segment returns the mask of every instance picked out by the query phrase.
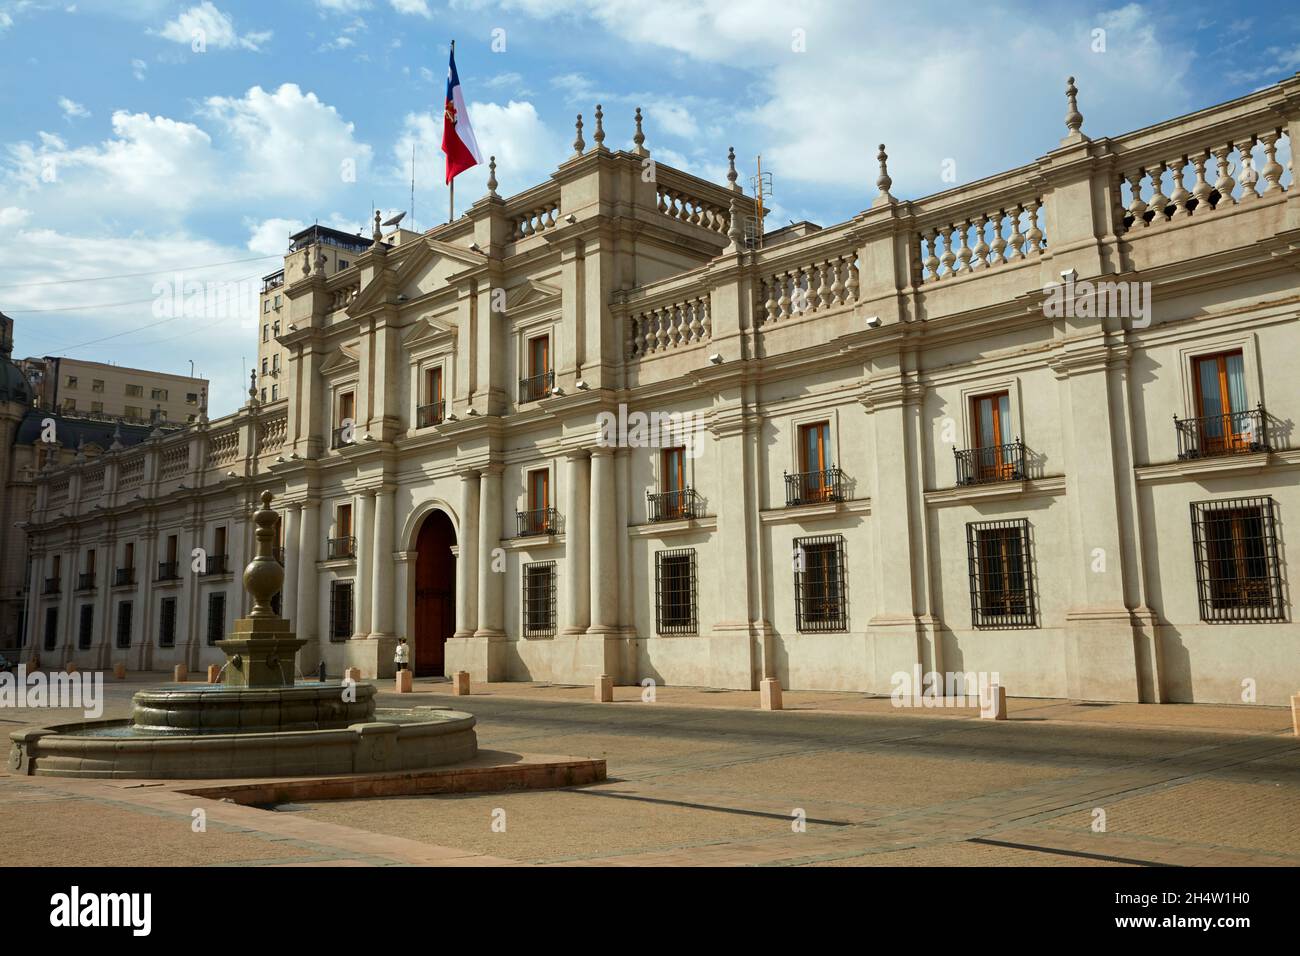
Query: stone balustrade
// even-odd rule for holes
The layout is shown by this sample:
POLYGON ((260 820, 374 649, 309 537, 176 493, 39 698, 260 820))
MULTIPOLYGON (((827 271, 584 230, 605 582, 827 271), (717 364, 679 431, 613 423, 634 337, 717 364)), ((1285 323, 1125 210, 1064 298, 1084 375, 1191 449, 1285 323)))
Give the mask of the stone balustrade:
POLYGON ((516 241, 540 234, 555 227, 560 213, 560 200, 558 196, 513 216, 512 221, 511 240, 516 241))
POLYGON ((725 236, 730 226, 729 212, 727 208, 691 194, 682 189, 658 184, 656 190, 658 211, 672 219, 691 224, 725 236))
POLYGON ((331 291, 330 311, 335 311, 346 308, 360 292, 360 280, 353 280, 342 286, 331 291))
MULTIPOLYGON (((774 323, 802 315, 819 313, 854 305, 858 300, 860 288, 857 249, 849 248, 841 252, 819 253, 810 261, 800 261, 765 275, 759 281, 756 314, 761 324, 774 323)), ((789 250, 780 249, 782 258, 788 258, 789 250)))
POLYGON ((683 300, 639 309, 630 315, 629 355, 634 358, 708 341, 712 333, 712 322, 710 312, 710 299, 707 293, 683 300))
POLYGON ((1043 201, 1040 196, 1031 194, 1025 198, 992 206, 977 205, 974 209, 943 210, 918 216, 918 228, 914 239, 913 260, 919 267, 919 285, 958 277, 1041 255, 1046 247, 1042 215, 1043 201))

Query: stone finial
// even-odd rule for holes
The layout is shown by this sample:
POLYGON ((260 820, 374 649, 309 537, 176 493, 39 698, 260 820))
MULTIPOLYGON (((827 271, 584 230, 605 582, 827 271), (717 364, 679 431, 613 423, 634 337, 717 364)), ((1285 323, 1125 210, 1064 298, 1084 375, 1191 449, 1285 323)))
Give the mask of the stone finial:
POLYGON ((730 200, 729 209, 729 223, 727 233, 729 244, 726 251, 730 253, 740 252, 743 247, 743 231, 740 224, 740 216, 737 201, 734 197, 730 200))
POLYGON ((879 192, 872 205, 879 205, 896 201, 889 191, 893 180, 888 174, 887 163, 888 157, 885 144, 881 143, 878 148, 877 158, 879 166, 879 173, 876 183, 879 192))
POLYGON ((582 114, 577 114, 575 126, 575 139, 573 143, 574 153, 574 159, 582 155, 586 145, 582 134, 583 126, 582 114))
POLYGON ((643 121, 642 112, 640 107, 636 107, 635 112, 635 133, 633 138, 634 146, 633 153, 638 156, 646 156, 650 153, 644 146, 645 137, 642 125, 643 121))
POLYGON ((75 461, 79 462, 84 462, 86 459, 84 437, 79 437, 76 449, 75 461))
POLYGON ((593 138, 596 149, 600 150, 604 148, 603 144, 605 139, 605 135, 603 127, 603 110, 601 104, 597 104, 595 110, 595 128, 593 138))
POLYGON ((1066 94, 1068 102, 1068 109, 1065 120, 1068 131, 1068 136, 1081 135, 1081 129, 1083 121, 1083 117, 1078 108, 1077 96, 1079 91, 1075 85, 1075 78, 1071 75, 1067 80, 1066 94))
POLYGON ((123 448, 121 428, 121 422, 119 419, 115 424, 112 442, 110 446, 110 451, 118 451, 123 448))
POLYGON ((738 176, 735 161, 735 152, 734 147, 729 147, 728 152, 728 171, 726 177, 729 183, 729 188, 733 191, 739 192, 742 188, 737 184, 738 176))
POLYGON ((302 276, 307 277, 311 275, 312 257, 310 249, 305 250, 302 265, 302 276))
POLYGON ((256 401, 257 390, 256 387, 256 369, 250 369, 249 376, 250 385, 248 390, 249 400, 250 404, 256 401))
POLYGON ((323 245, 317 244, 316 248, 315 263, 315 271, 318 276, 324 277, 327 260, 327 258, 323 250, 323 245))
POLYGON ((487 181, 488 195, 489 198, 499 198, 496 191, 499 184, 496 177, 496 165, 495 156, 490 156, 489 167, 489 176, 487 181))
POLYGON ((256 547, 255 556, 243 572, 243 580, 245 588, 253 599, 253 606, 249 614, 249 618, 279 618, 271 606, 273 596, 281 589, 284 577, 284 568, 275 560, 273 551, 277 525, 281 517, 270 507, 274 495, 269 491, 264 491, 261 496, 262 508, 254 513, 256 547))
POLYGON ((376 208, 373 219, 373 232, 372 230, 373 245, 378 247, 382 242, 381 214, 376 208))

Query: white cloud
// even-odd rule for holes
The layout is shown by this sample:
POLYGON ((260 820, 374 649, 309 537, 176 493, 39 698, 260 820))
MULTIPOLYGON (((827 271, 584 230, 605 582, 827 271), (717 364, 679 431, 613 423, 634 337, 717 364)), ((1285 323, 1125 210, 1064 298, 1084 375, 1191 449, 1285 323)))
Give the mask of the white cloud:
POLYGON ((76 102, 65 96, 60 96, 57 102, 65 117, 70 120, 76 118, 88 117, 92 114, 81 104, 76 102))
POLYGON ((12 206, 10 207, 0 207, 0 229, 10 229, 22 226, 31 218, 30 210, 12 206))
POLYGON ((409 15, 417 15, 425 18, 430 19, 432 15, 426 0, 390 0, 391 6, 399 13, 409 15))
POLYGON ((139 81, 144 81, 146 78, 148 65, 144 60, 138 59, 131 59, 131 65, 134 78, 139 81))
POLYGON ((369 0, 316 0, 317 6, 323 11, 333 13, 349 13, 367 9, 371 6, 369 0))
POLYGON ((351 37, 344 35, 340 35, 331 41, 320 45, 317 50, 323 52, 346 49, 353 46, 354 42, 351 37))
POLYGON ((205 48, 222 49, 240 48, 257 52, 272 35, 271 31, 253 32, 241 35, 237 32, 230 16, 220 10, 209 0, 204 0, 200 4, 182 12, 176 19, 166 23, 158 34, 164 38, 187 45, 200 44, 205 48))

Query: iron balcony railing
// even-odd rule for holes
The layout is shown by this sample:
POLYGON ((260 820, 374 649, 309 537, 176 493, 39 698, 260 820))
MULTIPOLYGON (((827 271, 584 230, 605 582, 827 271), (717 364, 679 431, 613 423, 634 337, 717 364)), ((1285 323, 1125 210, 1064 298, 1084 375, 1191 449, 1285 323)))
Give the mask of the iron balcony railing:
POLYGON ((210 555, 206 557, 205 574, 210 575, 218 575, 227 573, 228 569, 228 555, 210 555))
POLYGON ((978 448, 954 450, 958 486, 1022 480, 1026 477, 1026 452, 1022 441, 1017 438, 1014 442, 978 448))
POLYGON ((784 475, 786 488, 786 505, 791 506, 827 502, 839 502, 844 500, 843 492, 844 474, 837 466, 828 469, 784 475))
POLYGON ((1182 460, 1271 451, 1268 441, 1266 413, 1262 404, 1251 410, 1187 419, 1174 418, 1178 442, 1178 458, 1182 460))
POLYGON ((516 512, 517 520, 517 537, 555 534, 559 517, 555 508, 543 508, 516 512))
POLYGON ((54 594, 59 594, 61 583, 59 578, 55 577, 53 578, 46 578, 44 581, 43 593, 47 595, 54 594))
POLYGON ((159 562, 157 581, 167 581, 176 580, 179 578, 177 561, 159 562))
POLYGON ((356 540, 354 536, 345 536, 328 539, 327 551, 329 560, 354 559, 356 554, 356 540))
POLYGON ((78 591, 86 591, 95 589, 95 574, 91 572, 89 573, 79 573, 77 587, 78 591))
POLYGON ((114 580, 114 586, 120 587, 134 584, 134 568, 129 567, 115 569, 114 580))
POLYGON ((647 492, 647 500, 649 520, 653 522, 690 518, 700 518, 702 511, 701 497, 689 486, 683 489, 658 493, 647 492))
POLYGON ((445 403, 441 401, 417 406, 417 428, 429 427, 441 423, 444 418, 444 409, 445 403))
POLYGON ((331 435, 331 449, 337 449, 354 443, 345 439, 344 435, 348 430, 348 426, 341 426, 333 429, 331 435))
POLYGON ((554 370, 548 370, 519 380, 519 403, 536 401, 550 394, 554 385, 554 370))

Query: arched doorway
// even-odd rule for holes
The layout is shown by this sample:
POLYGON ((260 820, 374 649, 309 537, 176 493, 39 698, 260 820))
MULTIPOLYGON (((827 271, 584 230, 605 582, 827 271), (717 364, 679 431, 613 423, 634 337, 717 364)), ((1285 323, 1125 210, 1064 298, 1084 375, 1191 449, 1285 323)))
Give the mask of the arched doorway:
POLYGON ((456 534, 450 518, 444 512, 435 510, 426 517, 421 526, 417 540, 413 668, 415 675, 443 675, 445 668, 445 642, 455 631, 456 559, 451 550, 456 544, 456 534))

